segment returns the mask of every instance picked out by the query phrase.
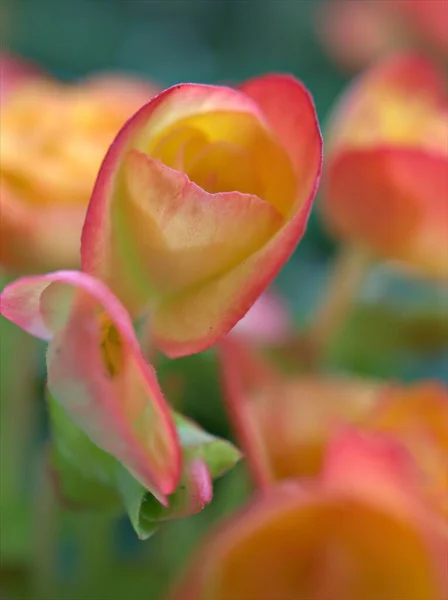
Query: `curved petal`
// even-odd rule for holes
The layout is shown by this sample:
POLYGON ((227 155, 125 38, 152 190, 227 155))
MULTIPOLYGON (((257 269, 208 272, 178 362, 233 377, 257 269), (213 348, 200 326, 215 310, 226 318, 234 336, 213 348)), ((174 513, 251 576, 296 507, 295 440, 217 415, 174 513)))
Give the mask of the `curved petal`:
POLYGON ((174 357, 201 351, 213 345, 243 317, 258 297, 270 283, 294 250, 304 233, 315 195, 319 184, 322 164, 322 140, 312 99, 304 87, 294 79, 286 76, 268 76, 265 83, 263 78, 253 81, 253 97, 258 100, 267 120, 288 151, 291 161, 296 151, 301 160, 292 163, 304 175, 299 181, 294 213, 268 243, 231 271, 199 288, 188 290, 176 297, 168 300, 157 307, 153 324, 156 343, 169 356, 174 357), (275 106, 274 85, 279 82, 279 103, 275 106), (295 111, 289 101, 287 91, 298 104, 299 110, 295 111), (286 116, 281 122, 281 114, 287 114, 290 107, 292 112, 290 122, 286 116), (260 97, 266 84, 266 102, 260 97), (287 109, 279 111, 285 102, 287 109), (297 136, 290 135, 292 131, 297 131, 297 136), (303 128, 303 138, 299 128, 303 128), (194 306, 194 318, 192 312, 194 306))
POLYGON ((203 286, 187 290, 176 297, 170 298, 155 308, 153 324, 153 334, 157 345, 170 357, 176 357, 202 351, 216 343, 223 335, 227 334, 246 313, 270 283, 293 252, 304 233, 318 184, 316 177, 314 187, 300 210, 269 240, 267 244, 229 272, 212 280, 203 286))
MULTIPOLYGON (((140 186, 134 193, 140 207, 134 211, 126 193, 119 211, 121 195, 127 183, 122 166, 136 161, 131 149, 145 151, 163 129, 184 118, 196 114, 224 111, 252 115, 268 130, 279 136, 280 146, 287 141, 286 130, 271 127, 268 117, 249 96, 233 90, 208 86, 183 85, 172 88, 160 94, 134 116, 121 131, 109 151, 102 166, 89 207, 82 237, 82 263, 85 270, 107 282, 133 313, 142 310, 142 299, 157 300, 153 307, 152 324, 156 341, 161 349, 172 357, 200 351, 210 346, 231 329, 244 315, 256 299, 269 284, 293 251, 304 232, 320 176, 322 156, 322 142, 312 100, 301 84, 287 78, 281 100, 290 109, 287 92, 293 90, 295 100, 300 99, 302 121, 296 120, 294 132, 301 125, 305 133, 301 145, 289 143, 287 148, 290 158, 294 152, 299 153, 299 161, 294 163, 299 179, 294 203, 281 227, 271 208, 254 196, 233 193, 203 196, 203 201, 182 206, 177 198, 174 203, 178 214, 190 212, 182 234, 177 240, 172 236, 170 251, 187 240, 187 251, 179 263, 180 252, 172 253, 172 264, 151 265, 160 281, 164 278, 169 285, 176 281, 184 284, 183 289, 157 295, 157 286, 146 277, 140 265, 154 253, 158 259, 167 239, 157 240, 154 235, 146 234, 147 256, 138 256, 132 234, 134 227, 140 227, 140 239, 145 239, 143 222, 139 218, 143 209, 154 221, 157 198, 152 189, 144 191, 140 186), (203 248, 202 267, 194 260, 194 278, 181 268, 191 259, 189 247, 217 235, 216 226, 208 233, 202 226, 216 223, 217 215, 223 225, 218 237, 220 262, 216 258, 216 244, 203 248), (121 225, 134 212, 132 227, 128 227, 128 239, 118 239, 113 236, 124 229, 121 225), (113 251, 121 246, 125 247, 126 262, 113 251), (206 207, 207 197, 215 203, 217 207, 206 207), (223 250, 223 233, 230 236, 223 250), (236 205, 234 209, 225 206, 227 199, 236 205), (201 213, 201 217, 194 223, 193 216, 201 213), (129 283, 131 277, 135 283, 133 288, 129 283)), ((169 175, 169 169, 158 167, 155 161, 139 158, 140 172, 145 172, 147 186, 162 175, 169 175)), ((164 181, 175 188, 186 179, 172 172, 169 179, 164 181)), ((181 230, 172 219, 171 228, 178 236, 181 230)), ((160 224, 168 207, 156 219, 160 224)), ((199 194, 197 188, 190 184, 189 191, 199 194)), ((279 84, 281 91, 284 80, 280 77, 279 84)), ((205 119, 204 127, 211 124, 205 119)), ((192 255, 198 255, 198 247, 192 255)))
POLYGON ((322 161, 322 144, 316 112, 311 95, 305 87, 294 76, 279 74, 272 74, 258 77, 247 81, 241 87, 242 91, 253 100, 262 112, 267 121, 280 143, 286 149, 297 176, 299 193, 295 207, 297 209, 303 202, 304 191, 312 188, 315 184, 318 169, 315 167, 322 161))
POLYGON ((110 280, 111 289, 123 290, 122 299, 129 307, 145 305, 154 298, 175 295, 181 290, 198 286, 210 279, 234 267, 263 245, 280 227, 283 220, 280 214, 269 204, 252 195, 235 192, 209 194, 190 181, 186 175, 172 169, 136 150, 130 150, 124 159, 123 168, 129 193, 117 196, 115 208, 117 221, 112 238, 111 248, 114 272, 110 280))
POLYGON ((236 111, 260 116, 256 105, 243 94, 229 88, 195 84, 180 84, 161 92, 135 114, 120 131, 105 158, 97 179, 88 210, 82 236, 81 252, 83 269, 103 279, 107 274, 110 229, 111 231, 111 202, 114 189, 117 184, 117 177, 122 158, 131 146, 144 152, 148 141, 148 131, 153 140, 164 130, 178 121, 195 115, 217 111, 236 111), (145 146, 140 149, 139 142, 145 146))
POLYGON ((333 160, 328 169, 323 198, 322 210, 329 226, 337 235, 373 249, 382 256, 404 262, 424 273, 438 277, 446 277, 448 273, 447 237, 448 233, 448 171, 447 158, 424 150, 386 147, 368 149, 355 149, 342 152, 333 160))
POLYGON ((101 282, 81 272, 62 271, 48 275, 24 278, 6 287, 0 298, 0 310, 4 316, 32 334, 51 340, 47 353, 48 383, 49 390, 78 426, 82 428, 94 443, 121 461, 160 501, 164 502, 166 495, 173 492, 179 480, 181 463, 180 448, 175 428, 152 367, 146 363, 139 346, 129 316, 123 306, 101 282))

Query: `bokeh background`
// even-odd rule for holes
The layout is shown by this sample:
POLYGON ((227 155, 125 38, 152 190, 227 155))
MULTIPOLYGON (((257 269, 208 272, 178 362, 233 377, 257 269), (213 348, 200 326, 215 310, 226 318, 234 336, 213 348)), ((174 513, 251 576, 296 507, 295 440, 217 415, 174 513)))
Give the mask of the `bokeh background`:
MULTIPOLYGON (((2 49, 32 60, 57 77, 69 81, 102 71, 121 71, 153 80, 164 87, 183 81, 235 84, 249 77, 271 71, 289 72, 303 80, 314 96, 322 127, 335 99, 354 75, 335 61, 322 42, 318 20, 324 0, 0 0, 2 49)), ((39 346, 38 359, 40 367, 30 405, 16 407, 9 397, 8 381, 20 374, 20 355, 14 355, 14 347, 1 344, 2 405, 2 489, 19 480, 16 494, 2 493, 0 599, 149 600, 160 598, 209 526, 244 501, 251 488, 243 464, 217 482, 215 500, 201 515, 166 525, 147 542, 139 542, 125 517, 112 525, 105 516, 64 510, 41 492, 39 474, 47 428, 43 396, 45 373, 43 348, 39 346)), ((446 291, 400 277, 383 266, 372 271, 362 291, 356 310, 335 343, 331 368, 363 375, 408 380, 431 377, 448 381, 446 291)), ((157 365, 163 388, 173 403, 216 435, 231 436, 220 401, 216 362, 212 352, 157 365)), ((304 240, 275 283, 292 313, 298 327, 305 322, 322 290, 338 245, 325 233, 315 209, 304 240)), ((2 321, 2 334, 10 327, 2 321)))

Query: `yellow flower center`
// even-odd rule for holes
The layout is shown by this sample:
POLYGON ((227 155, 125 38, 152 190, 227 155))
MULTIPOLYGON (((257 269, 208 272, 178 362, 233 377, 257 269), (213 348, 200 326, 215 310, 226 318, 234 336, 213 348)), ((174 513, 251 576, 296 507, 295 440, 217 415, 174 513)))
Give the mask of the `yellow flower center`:
POLYGON ((227 192, 236 191, 255 195, 269 202, 285 215, 290 211, 295 197, 296 181, 289 159, 284 150, 254 116, 236 112, 216 112, 192 116, 177 122, 155 137, 144 150, 151 156, 158 159, 169 167, 186 173, 191 181, 210 193, 227 192))

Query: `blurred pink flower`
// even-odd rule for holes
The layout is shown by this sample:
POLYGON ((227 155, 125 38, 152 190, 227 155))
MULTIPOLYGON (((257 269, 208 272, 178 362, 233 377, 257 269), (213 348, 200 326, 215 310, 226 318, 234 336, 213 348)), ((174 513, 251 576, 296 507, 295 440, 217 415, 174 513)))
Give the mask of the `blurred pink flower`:
POLYGON ((281 343, 287 340, 291 333, 291 316, 285 304, 282 300, 281 296, 271 291, 262 294, 252 306, 246 314, 236 325, 231 332, 231 336, 238 336, 256 344, 265 345, 273 345, 281 343))

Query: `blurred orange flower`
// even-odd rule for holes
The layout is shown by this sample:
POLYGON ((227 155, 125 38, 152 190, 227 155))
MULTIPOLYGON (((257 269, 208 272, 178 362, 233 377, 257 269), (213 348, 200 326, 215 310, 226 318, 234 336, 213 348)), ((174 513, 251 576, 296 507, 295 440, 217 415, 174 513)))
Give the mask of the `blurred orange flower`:
POLYGON ((80 264, 80 234, 87 206, 98 170, 108 147, 119 129, 130 115, 157 92, 154 86, 131 78, 105 75, 91 78, 75 84, 67 84, 54 80, 13 58, 7 56, 1 62, 2 82, 8 93, 2 98, 0 129, 0 181, 1 203, 0 238, 0 264, 8 270, 27 272, 40 272, 61 267, 68 268, 80 264))
POLYGON ((423 486, 428 495, 434 502, 434 506, 441 509, 448 518, 448 389, 440 383, 432 382, 422 382, 409 387, 394 386, 385 390, 381 395, 380 402, 375 405, 372 411, 367 414, 360 424, 369 428, 389 434, 402 443, 412 455, 422 475, 423 486))
POLYGON ((439 382, 426 381, 411 385, 382 383, 372 380, 332 376, 288 376, 280 374, 235 338, 221 344, 222 373, 227 403, 250 467, 258 483, 262 485, 281 480, 317 476, 321 471, 327 446, 337 431, 349 425, 364 431, 372 431, 393 438, 414 460, 421 479, 421 486, 434 508, 448 516, 448 389, 439 382))
POLYGON ((301 486, 292 482, 273 486, 235 518, 227 522, 205 543, 192 568, 171 596, 172 600, 269 600, 277 599, 312 600, 405 600, 445 600, 448 592, 445 572, 448 544, 446 524, 432 514, 420 496, 419 483, 407 455, 391 441, 375 435, 363 435, 347 430, 333 442, 326 454, 324 470, 320 480, 301 486))
POLYGON ((327 159, 323 193, 322 216, 329 229, 343 240, 362 246, 381 258, 396 261, 422 275, 447 278, 448 274, 448 129, 448 103, 444 81, 431 64, 420 58, 407 55, 385 61, 361 76, 343 97, 333 114, 328 131, 327 159))

